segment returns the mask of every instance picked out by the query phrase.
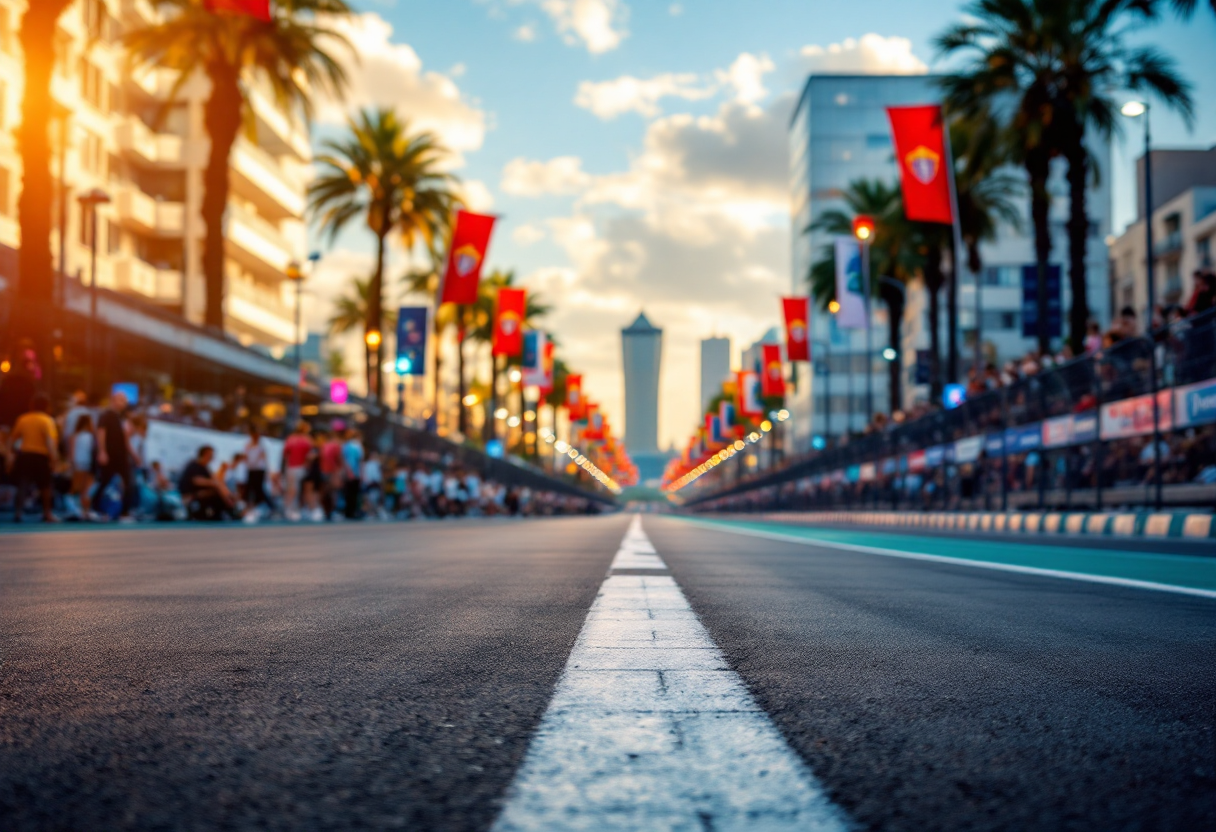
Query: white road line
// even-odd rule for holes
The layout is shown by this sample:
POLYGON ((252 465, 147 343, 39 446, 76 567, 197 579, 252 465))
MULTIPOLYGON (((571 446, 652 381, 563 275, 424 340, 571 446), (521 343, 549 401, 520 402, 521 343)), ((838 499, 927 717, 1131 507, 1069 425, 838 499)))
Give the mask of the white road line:
POLYGON ((1125 578, 967 559, 821 540, 794 535, 735 527, 728 525, 683 518, 689 523, 708 529, 802 544, 912 560, 926 561, 1038 576, 1095 583, 1146 590, 1167 592, 1211 599, 1216 599, 1216 590, 1212 590, 1125 578))
MULTIPOLYGON (((796 830, 803 832, 835 832, 848 829, 844 814, 829 802, 810 771, 787 744, 728 665, 671 576, 611 576, 606 579, 577 640, 551 702, 493 828, 495 832, 526 830, 796 830)), ((635 519, 612 568, 666 568, 635 519), (659 566, 620 566, 643 558, 659 566)))

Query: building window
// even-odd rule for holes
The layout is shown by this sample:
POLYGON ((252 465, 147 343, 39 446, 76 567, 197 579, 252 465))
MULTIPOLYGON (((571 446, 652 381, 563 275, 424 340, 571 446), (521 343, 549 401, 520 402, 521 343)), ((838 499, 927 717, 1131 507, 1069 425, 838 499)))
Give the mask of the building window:
POLYGON ((998 266, 987 266, 982 270, 982 286, 1016 288, 1021 286, 1021 266, 1005 265, 998 266))
POLYGON ((1015 330, 1020 328, 1019 313, 1016 311, 982 310, 981 315, 982 327, 985 332, 991 332, 1015 330))
POLYGON ((82 56, 80 60, 80 81, 82 98, 96 109, 105 110, 105 96, 107 89, 101 70, 82 56))
POLYGON ((866 147, 869 149, 887 149, 892 147, 892 142, 890 136, 886 134, 867 134, 866 139, 866 147))
POLYGON ((1208 268, 1212 267, 1211 249, 1212 237, 1208 236, 1197 241, 1196 246, 1197 261, 1201 267, 1208 268))

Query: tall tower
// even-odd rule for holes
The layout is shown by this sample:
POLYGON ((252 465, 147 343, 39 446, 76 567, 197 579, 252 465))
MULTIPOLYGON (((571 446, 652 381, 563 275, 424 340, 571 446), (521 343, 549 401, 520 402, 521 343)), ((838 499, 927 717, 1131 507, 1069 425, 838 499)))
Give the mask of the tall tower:
POLYGON ((701 340, 700 369, 700 395, 702 413, 708 406, 710 401, 721 392, 723 382, 731 378, 731 343, 729 338, 713 337, 701 340))
POLYGON ((622 331, 622 340, 625 394, 625 446, 636 462, 641 457, 659 455, 658 437, 659 390, 662 344, 662 330, 654 326, 641 312, 635 321, 622 331))

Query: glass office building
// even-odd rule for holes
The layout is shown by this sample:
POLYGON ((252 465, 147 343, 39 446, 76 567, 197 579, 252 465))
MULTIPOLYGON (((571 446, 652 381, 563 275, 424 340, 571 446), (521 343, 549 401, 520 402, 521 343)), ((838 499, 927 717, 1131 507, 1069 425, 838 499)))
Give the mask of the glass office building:
MULTIPOLYGON (((815 75, 808 78, 789 128, 792 252, 792 291, 805 294, 811 263, 830 254, 831 236, 806 229, 828 209, 848 210, 843 195, 851 182, 863 178, 899 181, 885 107, 929 103, 940 100, 933 75, 815 75)), ((869 420, 865 405, 868 377, 875 410, 884 413, 889 407, 888 369, 881 355, 887 344, 888 325, 886 308, 876 299, 872 305, 872 356, 866 355, 864 330, 840 330, 830 315, 812 303, 813 377, 802 366, 792 404, 794 443, 801 448, 809 447, 814 437, 836 437, 863 429, 869 420)), ((1000 363, 1019 357, 1035 347, 1035 338, 1023 338, 1021 268, 1034 262, 1029 216, 1029 196, 1016 199, 1025 214, 1022 231, 1003 226, 996 240, 981 246, 984 263, 979 279, 979 321, 985 360, 1000 363)), ((1105 239, 1110 230, 1109 144, 1093 144, 1090 148, 1101 174, 1088 197, 1091 223, 1088 259, 1089 299, 1093 317, 1104 325, 1109 321, 1109 272, 1105 239)), ((928 386, 915 384, 916 350, 929 347, 927 296, 913 284, 909 291, 899 352, 905 405, 928 396, 928 386)), ((1062 164, 1052 171, 1052 262, 1061 264, 1067 274, 1067 191, 1062 164)), ((972 364, 976 330, 976 278, 964 272, 959 287, 961 373, 972 364)), ((1066 276, 1062 299, 1065 311, 1070 301, 1066 276)), ((942 334, 944 372, 946 337, 942 334)), ((942 297, 943 328, 946 303, 942 297)))

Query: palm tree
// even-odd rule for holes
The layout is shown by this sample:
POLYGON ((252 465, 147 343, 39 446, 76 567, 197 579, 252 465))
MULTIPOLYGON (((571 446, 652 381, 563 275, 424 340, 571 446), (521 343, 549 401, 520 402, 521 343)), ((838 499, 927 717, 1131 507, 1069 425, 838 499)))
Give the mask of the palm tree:
MULTIPOLYGON (((391 109, 365 110, 349 122, 345 138, 323 142, 323 153, 316 160, 322 171, 309 190, 310 209, 319 215, 319 227, 333 238, 354 219, 361 216, 377 240, 377 261, 371 284, 366 328, 380 332, 383 321, 382 295, 388 234, 396 233, 408 251, 421 242, 434 257, 460 201, 452 189, 456 178, 440 169, 449 153, 430 132, 414 133, 391 109)), ((380 367, 383 347, 375 351, 374 397, 381 401, 380 367)))
MULTIPOLYGON (((373 388, 374 370, 376 366, 373 360, 375 353, 367 342, 366 335, 367 311, 370 304, 371 287, 373 282, 372 277, 356 278, 351 279, 349 291, 333 300, 333 311, 328 322, 329 329, 332 334, 341 335, 356 331, 364 332, 365 360, 365 377, 368 387, 369 395, 373 388)), ((395 326, 396 313, 391 310, 384 312, 384 320, 390 327, 395 326)))
MULTIPOLYGON (((23 164, 22 186, 18 207, 22 244, 19 251, 17 301, 37 310, 48 310, 54 295, 53 265, 51 247, 53 182, 51 172, 51 147, 48 130, 53 105, 50 89, 55 60, 55 41, 58 19, 72 0, 40 0, 29 3, 22 20, 19 38, 24 58, 24 93, 22 101, 22 122, 16 133, 23 164)), ((39 315, 14 317, 14 334, 38 335, 50 331, 50 327, 38 324, 39 315)))
POLYGON ((977 22, 955 25, 937 39, 942 54, 964 52, 973 62, 963 71, 942 80, 951 108, 976 121, 1000 112, 1006 98, 1016 97, 1016 105, 1007 125, 1014 155, 1025 165, 1030 178, 1039 278, 1040 350, 1049 351, 1045 322, 1047 261, 1050 251, 1046 181, 1052 156, 1061 155, 1067 160, 1070 198, 1069 241, 1069 278, 1072 300, 1069 337, 1074 350, 1080 350, 1089 318, 1085 260, 1089 228, 1086 203, 1091 161, 1085 143, 1087 127, 1108 138, 1115 129, 1117 108, 1109 93, 1116 88, 1152 92, 1189 117, 1192 110, 1188 84, 1177 75, 1173 61, 1153 48, 1129 48, 1124 41, 1129 26, 1156 18, 1157 3, 1138 0, 976 0, 966 10, 977 22))
MULTIPOLYGON (((1022 226, 1021 215, 1012 199, 1022 192, 1021 181, 1003 168, 1006 156, 1001 133, 990 117, 978 121, 956 118, 950 121, 951 148, 953 152, 960 232, 966 252, 968 271, 975 276, 978 291, 983 264, 980 248, 981 242, 994 240, 1002 223, 1020 232, 1022 226)), ((954 279, 950 299, 949 319, 950 345, 950 377, 958 381, 958 357, 957 334, 958 326, 957 291, 958 281, 954 279)), ((983 328, 976 321, 976 355, 980 355, 982 344, 978 342, 983 328)))
MULTIPOLYGON (((849 185, 843 194, 848 210, 833 209, 824 212, 807 230, 851 236, 853 219, 860 213, 874 218, 875 230, 871 247, 871 290, 888 307, 888 336, 890 346, 898 352, 902 341, 902 322, 906 300, 906 284, 921 266, 916 245, 917 225, 904 220, 902 197, 899 185, 878 180, 858 179, 849 185)), ((835 257, 833 247, 825 247, 813 265, 807 278, 811 294, 823 310, 835 297, 835 257)), ((900 409, 902 401, 902 370, 899 362, 889 362, 890 409, 900 409)), ((940 354, 937 333, 939 284, 931 291, 932 348, 935 355, 940 354)))
MULTIPOLYGON (((1177 15, 1183 18, 1188 18, 1193 15, 1198 7, 1198 0, 1171 0, 1171 5, 1177 15)), ((1213 12, 1216 13, 1216 0, 1209 0, 1213 12)))
POLYGON ((327 48, 327 41, 349 46, 343 37, 320 22, 322 15, 345 15, 351 12, 346 0, 275 0, 270 23, 241 14, 219 14, 208 10, 202 0, 152 0, 164 16, 161 22, 128 33, 125 40, 133 62, 170 68, 178 73, 170 100, 199 72, 207 77, 212 87, 203 110, 204 125, 211 140, 200 213, 205 226, 202 266, 206 289, 204 323, 221 331, 224 326, 225 262, 224 217, 228 202, 230 153, 243 127, 254 124, 250 108, 250 92, 256 84, 266 84, 279 108, 290 114, 299 113, 308 123, 313 111, 312 97, 317 91, 338 95, 347 82, 343 69, 327 48))

